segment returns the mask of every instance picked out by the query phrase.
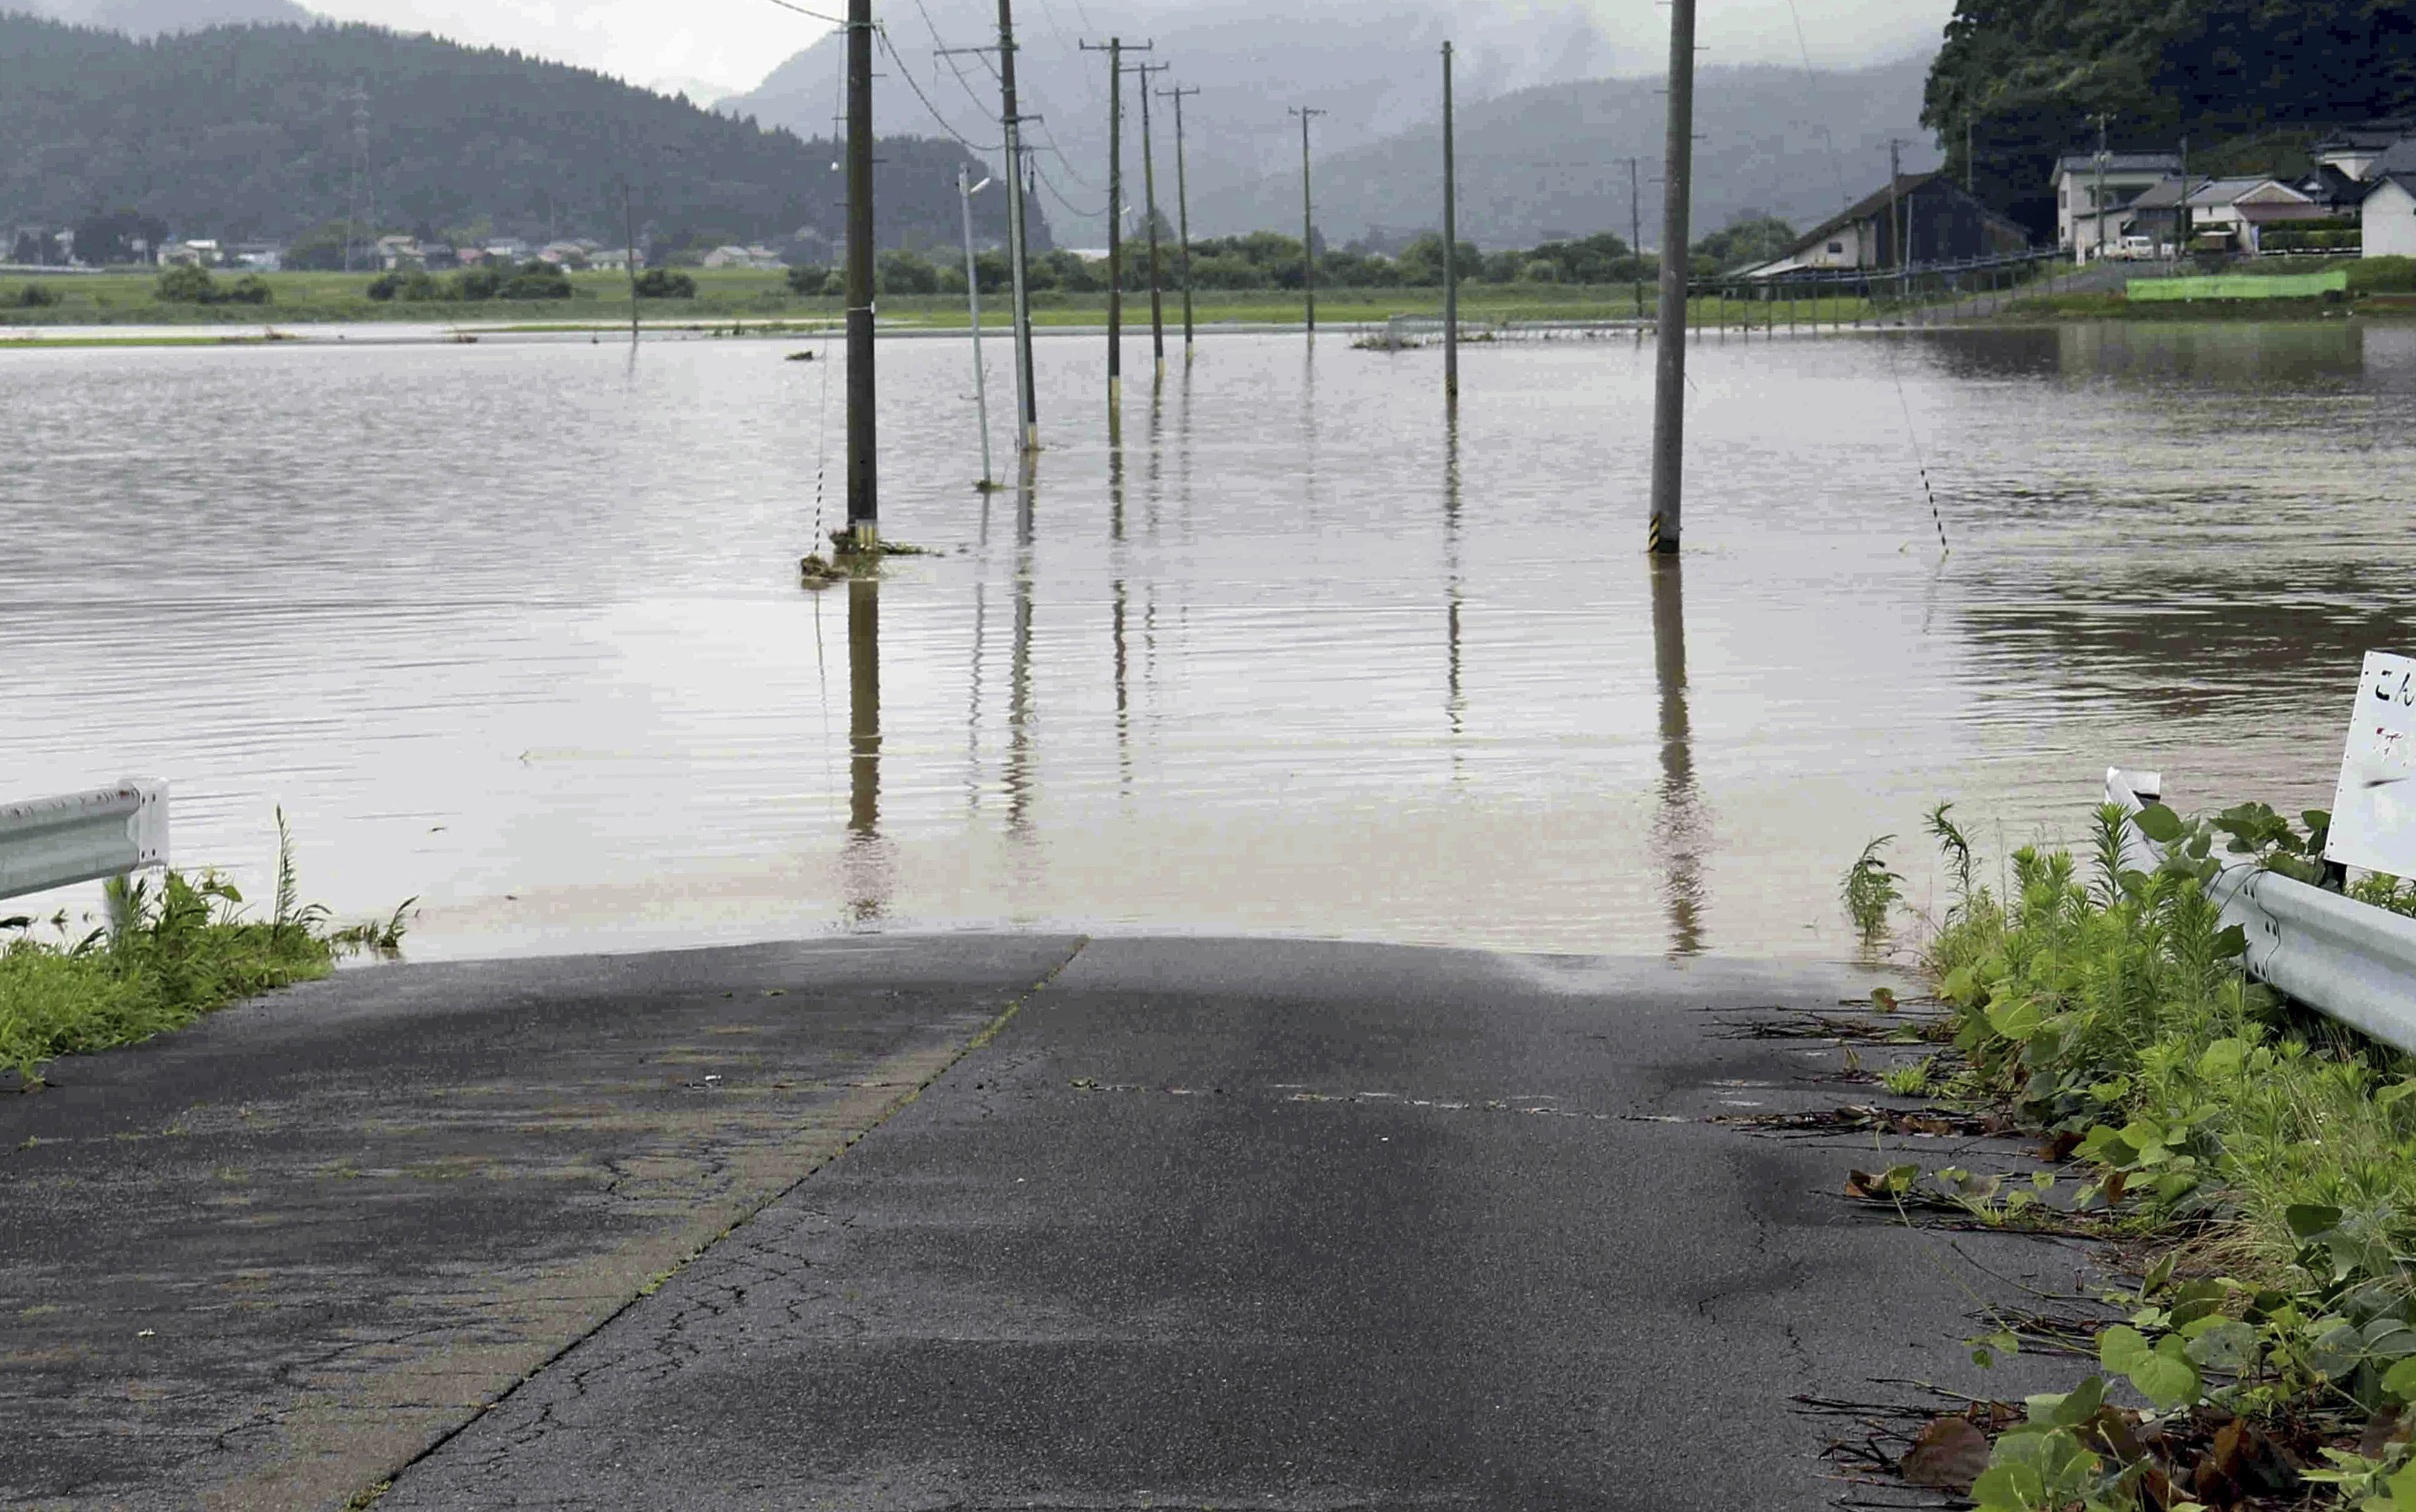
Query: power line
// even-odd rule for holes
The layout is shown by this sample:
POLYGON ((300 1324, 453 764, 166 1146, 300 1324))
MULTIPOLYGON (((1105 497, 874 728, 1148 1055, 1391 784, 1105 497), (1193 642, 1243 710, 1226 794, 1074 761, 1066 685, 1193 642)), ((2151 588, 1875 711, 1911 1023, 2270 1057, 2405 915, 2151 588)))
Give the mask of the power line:
POLYGON ((795 4, 791 0, 769 0, 770 3, 782 8, 841 27, 848 25, 846 19, 813 10, 795 4))
POLYGON ((953 127, 915 82, 911 69, 888 36, 885 25, 876 24, 873 31, 898 67, 899 75, 945 134, 969 152, 978 154, 1003 151, 1003 144, 977 145, 970 142, 953 127))

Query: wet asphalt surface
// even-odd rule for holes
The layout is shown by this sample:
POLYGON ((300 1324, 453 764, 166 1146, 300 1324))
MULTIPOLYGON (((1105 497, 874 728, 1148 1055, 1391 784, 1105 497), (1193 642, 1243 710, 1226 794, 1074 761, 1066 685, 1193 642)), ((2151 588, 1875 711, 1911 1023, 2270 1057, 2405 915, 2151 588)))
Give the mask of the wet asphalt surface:
MULTIPOLYGON (((1091 942, 985 1046, 957 1063, 909 1106, 399 1475, 379 1507, 1560 1509, 1817 1508, 1846 1490, 1820 1454, 1835 1425, 1797 1409, 1799 1393, 1866 1401, 1918 1399, 1892 1377, 2012 1396, 2049 1379, 2031 1356, 1984 1378, 1961 1344, 1983 1306, 2019 1297, 2013 1283, 2069 1285, 2081 1257, 2054 1241, 1904 1231, 1836 1198, 1846 1168, 1903 1157, 1947 1161, 1937 1141, 1900 1157, 1854 1141, 1783 1141, 1710 1119, 1871 1098, 1869 1086, 1838 1084, 1836 1045, 1734 1033, 1784 1008, 1831 1010, 1874 979, 1844 969, 1533 958, 1313 943, 1126 939, 1091 942)), ((2016 1165, 2016 1151, 1955 1147, 1962 1163, 2016 1165)))

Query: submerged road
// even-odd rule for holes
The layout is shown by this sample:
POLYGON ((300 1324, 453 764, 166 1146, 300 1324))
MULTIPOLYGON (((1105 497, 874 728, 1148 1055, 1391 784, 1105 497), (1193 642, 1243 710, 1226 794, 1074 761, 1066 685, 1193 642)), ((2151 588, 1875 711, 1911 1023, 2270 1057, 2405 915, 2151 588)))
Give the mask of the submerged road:
POLYGON ((59 1066, 56 1092, 0 1099, 0 1303, 17 1322, 0 1369, 0 1500, 39 1506, 333 1506, 389 1478, 378 1508, 1815 1508, 1841 1492, 1820 1451, 1836 1425, 1794 1411, 1795 1395, 1907 1399, 1900 1376, 2006 1396, 2032 1388, 2026 1362, 1984 1377, 1959 1342, 2017 1283, 2069 1286, 2077 1256, 2046 1240, 1908 1232, 1836 1198, 1846 1168, 1899 1158, 2014 1164, 2016 1152, 1774 1139, 1716 1119, 1872 1099, 1830 1042, 1737 1032, 1867 994, 1876 978, 1844 968, 1555 958, 1281 941, 877 937, 667 955, 361 971, 228 1012, 157 1045, 59 1066))

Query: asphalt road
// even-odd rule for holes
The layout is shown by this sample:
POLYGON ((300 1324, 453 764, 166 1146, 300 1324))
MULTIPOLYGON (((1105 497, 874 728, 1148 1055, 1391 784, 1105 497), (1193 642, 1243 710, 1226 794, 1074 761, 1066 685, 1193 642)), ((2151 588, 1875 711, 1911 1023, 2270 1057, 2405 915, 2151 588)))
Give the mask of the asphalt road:
MULTIPOLYGON (((1794 1509, 1830 1505, 1842 1489, 1819 1453, 1833 1426, 1793 1411, 1795 1395, 1904 1399, 1903 1377, 2007 1396, 2036 1388, 2032 1357, 1984 1379, 1959 1342, 2016 1282, 2070 1284, 2076 1256, 2051 1241, 1906 1232, 1836 1199, 1845 1168, 1895 1158, 1865 1143, 1782 1141, 1711 1119, 1871 1097, 1839 1083, 1835 1044, 1735 1036, 1735 1024, 1867 993, 1873 980, 1841 969, 1549 959, 1309 943, 1135 939, 1091 942, 998 1032, 864 1139, 541 1370, 397 1478, 379 1510, 484 1507, 1548 1509, 1794 1509)), ((1965 1165, 2014 1164, 2013 1151, 1953 1150, 1965 1165)))

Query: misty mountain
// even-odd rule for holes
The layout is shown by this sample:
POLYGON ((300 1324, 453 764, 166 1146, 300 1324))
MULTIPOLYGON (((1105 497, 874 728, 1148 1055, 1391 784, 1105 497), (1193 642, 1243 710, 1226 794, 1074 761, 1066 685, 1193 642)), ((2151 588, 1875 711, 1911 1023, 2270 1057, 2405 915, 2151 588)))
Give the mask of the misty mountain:
POLYGON ((168 32, 188 31, 219 24, 308 23, 317 18, 293 0, 12 0, 8 8, 74 24, 107 28, 143 38, 168 32))
MULTIPOLYGON (((220 26, 138 42, 117 33, 0 13, 0 227, 67 226, 97 212, 127 210, 165 222, 174 236, 281 240, 352 216, 355 202, 376 231, 463 228, 536 238, 584 235, 617 243, 624 233, 623 179, 642 238, 666 243, 780 241, 807 229, 834 243, 840 238, 845 179, 834 144, 757 128, 585 69, 361 25, 220 26)), ((965 154, 946 140, 886 139, 877 145, 878 245, 954 246, 961 213, 952 179, 965 154)), ((993 241, 1004 237, 1004 196, 975 198, 976 231, 993 241)), ((1048 247, 1046 219, 1034 223, 1035 244, 1048 247)))
MULTIPOLYGON (((1925 171, 1942 160, 1930 132, 1919 125, 1929 60, 1925 56, 1853 70, 1806 71, 1775 67, 1706 68, 1698 72, 1692 219, 1698 236, 1753 210, 1776 215, 1805 230, 1887 182, 1889 139, 1902 140, 1904 171, 1925 171)), ((1489 249, 1609 232, 1627 238, 1631 229, 1631 175, 1623 158, 1637 157, 1643 245, 1658 247, 1667 99, 1658 76, 1548 84, 1459 106, 1457 113, 1459 234, 1489 249)), ((1333 246, 1364 236, 1393 243, 1441 226, 1440 122, 1427 122, 1384 141, 1318 156, 1314 172, 1318 227, 1333 246)), ((1248 185, 1193 194, 1194 229, 1284 228, 1297 231, 1301 189, 1297 157, 1288 167, 1248 185)))
MULTIPOLYGON (((1439 114, 1442 44, 1455 42, 1457 94, 1463 102, 1634 68, 1645 62, 1608 34, 1585 0, 1393 0, 1384 6, 1276 6, 1262 0, 1128 0, 1092 12, 1080 0, 1027 0, 1017 8, 1019 84, 1023 113, 1043 117, 1029 132, 1061 241, 1104 244, 1109 124, 1107 57, 1077 45, 1109 40, 1097 24, 1113 23, 1127 43, 1155 42, 1152 51, 1128 53, 1128 63, 1171 65, 1150 84, 1200 89, 1185 102, 1186 155, 1194 203, 1244 204, 1261 179, 1299 161, 1300 135, 1291 106, 1326 111, 1313 124, 1314 149, 1322 156, 1381 143, 1439 114)), ((995 47, 995 0, 925 0, 917 7, 890 7, 875 96, 876 131, 952 132, 1000 161, 999 97, 993 55, 935 58, 934 47, 995 47)), ((718 102, 717 109, 807 133, 829 133, 841 111, 843 44, 837 31, 778 67, 755 91, 718 102)), ((1138 75, 1125 85, 1127 204, 1140 204, 1138 75)), ((1173 201, 1173 123, 1167 100, 1152 100, 1163 201, 1173 201)), ((1241 232, 1261 223, 1194 216, 1195 233, 1241 232)))

